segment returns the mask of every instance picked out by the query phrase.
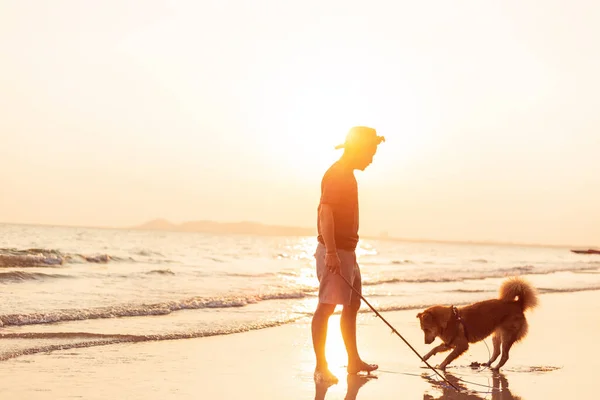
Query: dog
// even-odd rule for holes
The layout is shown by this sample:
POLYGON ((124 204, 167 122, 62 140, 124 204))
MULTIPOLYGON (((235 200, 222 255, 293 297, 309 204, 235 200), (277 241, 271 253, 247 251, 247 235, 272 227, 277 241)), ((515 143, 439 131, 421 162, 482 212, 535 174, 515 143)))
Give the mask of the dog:
POLYGON ((514 343, 524 339, 528 331, 528 324, 523 312, 535 308, 538 304, 538 297, 537 292, 531 284, 521 277, 511 277, 504 281, 499 290, 499 298, 482 301, 462 307, 436 305, 428 308, 417 314, 424 337, 425 344, 431 344, 437 336, 443 341, 422 358, 426 360, 438 353, 453 350, 437 368, 443 370, 454 360, 468 350, 469 344, 478 342, 493 334, 493 353, 485 366, 491 367, 492 363, 502 354, 499 363, 491 369, 497 371, 508 361, 510 349, 514 343))

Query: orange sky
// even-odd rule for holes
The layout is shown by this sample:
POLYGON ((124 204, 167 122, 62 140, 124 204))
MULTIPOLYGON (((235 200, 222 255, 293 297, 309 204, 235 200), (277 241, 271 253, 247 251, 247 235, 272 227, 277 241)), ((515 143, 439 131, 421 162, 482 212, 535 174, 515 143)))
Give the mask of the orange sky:
POLYGON ((361 192, 361 233, 407 237, 596 245, 600 243, 600 108, 599 3, 591 1, 499 2, 416 2, 302 1, 121 1, 83 2, 72 0, 43 4, 31 1, 0 3, 0 136, 1 222, 112 226, 136 224, 159 216, 179 222, 204 218, 225 221, 252 220, 267 223, 314 226, 321 174, 340 153, 333 150, 352 125, 371 125, 387 138, 370 169, 357 174, 361 192))

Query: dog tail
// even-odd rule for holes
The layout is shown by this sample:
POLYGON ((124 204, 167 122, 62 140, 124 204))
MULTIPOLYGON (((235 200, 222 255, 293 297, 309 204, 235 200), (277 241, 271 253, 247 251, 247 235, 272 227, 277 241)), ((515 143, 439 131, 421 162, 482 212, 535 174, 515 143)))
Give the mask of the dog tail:
POLYGON ((512 277, 505 280, 500 287, 499 294, 500 299, 507 301, 517 301, 520 305, 523 311, 535 308, 538 304, 538 297, 536 289, 531 284, 521 277, 512 277))

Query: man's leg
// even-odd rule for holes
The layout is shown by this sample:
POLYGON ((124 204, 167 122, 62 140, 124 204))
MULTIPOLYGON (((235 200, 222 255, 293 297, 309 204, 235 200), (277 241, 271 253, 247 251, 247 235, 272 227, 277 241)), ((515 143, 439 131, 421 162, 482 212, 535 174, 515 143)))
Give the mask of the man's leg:
MULTIPOLYGON (((340 321, 340 326, 348 356, 348 364, 347 369, 348 373, 354 374, 362 371, 369 372, 379 368, 374 364, 367 364, 361 359, 357 349, 356 326, 357 314, 360 307, 361 298, 353 291, 350 304, 344 305, 340 321)), ((362 286, 360 272, 357 267, 353 286, 360 294, 362 286)))
POLYGON ((348 373, 354 374, 362 371, 369 372, 377 369, 379 367, 374 364, 367 364, 361 359, 357 349, 356 328, 356 321, 358 308, 349 304, 348 306, 344 306, 340 321, 340 325, 342 334, 348 355, 348 365, 347 369, 348 373))
POLYGON ((313 346, 316 358, 315 378, 326 381, 333 381, 337 383, 338 379, 329 371, 325 351, 329 318, 334 312, 336 305, 332 304, 319 303, 312 319, 312 334, 313 346))

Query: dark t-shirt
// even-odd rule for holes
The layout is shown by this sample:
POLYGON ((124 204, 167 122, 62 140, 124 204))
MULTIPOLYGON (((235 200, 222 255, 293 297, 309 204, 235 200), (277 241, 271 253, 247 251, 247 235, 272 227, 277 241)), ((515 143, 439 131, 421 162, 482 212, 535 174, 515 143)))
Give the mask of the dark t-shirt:
MULTIPOLYGON (((321 184, 321 195, 318 212, 322 204, 326 204, 330 205, 333 211, 334 227, 334 232, 336 247, 340 249, 354 251, 358 242, 359 215, 358 194, 357 182, 352 169, 345 168, 337 161, 327 170, 323 177, 321 184)), ((317 222, 318 234, 318 241, 324 245, 319 218, 317 222)))

